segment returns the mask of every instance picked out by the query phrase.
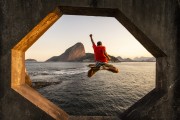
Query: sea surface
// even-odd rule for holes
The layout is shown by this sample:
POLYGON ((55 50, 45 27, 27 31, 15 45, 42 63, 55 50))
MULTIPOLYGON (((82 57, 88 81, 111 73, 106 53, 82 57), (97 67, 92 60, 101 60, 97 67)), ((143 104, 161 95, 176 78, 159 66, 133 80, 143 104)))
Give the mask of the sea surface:
POLYGON ((61 108, 69 114, 72 115, 100 116, 114 116, 123 112, 149 92, 155 88, 155 62, 133 62, 111 63, 119 69, 120 73, 112 73, 108 71, 104 70, 99 71, 91 78, 87 78, 87 71, 90 69, 86 66, 90 63, 70 62, 37 62, 32 63, 30 62, 26 64, 26 68, 28 73, 30 77, 33 82, 59 82, 58 84, 52 85, 38 89, 37 90, 45 97, 61 108))

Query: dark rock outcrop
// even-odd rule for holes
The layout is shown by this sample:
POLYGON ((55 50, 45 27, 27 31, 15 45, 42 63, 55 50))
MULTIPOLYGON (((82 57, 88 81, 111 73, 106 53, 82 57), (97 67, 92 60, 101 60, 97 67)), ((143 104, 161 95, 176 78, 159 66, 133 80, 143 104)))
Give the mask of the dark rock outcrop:
POLYGON ((65 61, 63 62, 79 61, 79 59, 80 59, 86 55, 85 52, 84 45, 81 43, 79 42, 77 43, 71 47, 67 49, 64 53, 59 56, 54 56, 47 60, 45 61, 48 62, 52 61, 54 62, 63 61, 61 62, 65 61))

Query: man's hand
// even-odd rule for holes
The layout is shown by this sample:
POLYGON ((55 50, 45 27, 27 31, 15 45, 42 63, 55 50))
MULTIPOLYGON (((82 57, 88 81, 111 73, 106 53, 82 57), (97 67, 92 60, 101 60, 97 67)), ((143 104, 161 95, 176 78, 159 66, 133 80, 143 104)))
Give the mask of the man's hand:
POLYGON ((108 60, 110 61, 111 59, 112 58, 108 56, 108 60))
POLYGON ((88 35, 90 36, 91 41, 93 45, 95 45, 94 41, 92 37, 92 34, 88 35))

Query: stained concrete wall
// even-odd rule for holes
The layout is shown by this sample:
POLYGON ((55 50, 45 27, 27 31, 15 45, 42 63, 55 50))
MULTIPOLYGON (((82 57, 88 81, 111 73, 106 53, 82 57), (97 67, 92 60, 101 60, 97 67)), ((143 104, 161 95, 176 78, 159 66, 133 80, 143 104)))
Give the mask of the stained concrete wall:
POLYGON ((18 120, 51 120, 53 118, 33 104, 31 103, 11 88, 11 49, 50 12, 58 6, 62 7, 63 14, 77 14, 92 15, 115 16, 136 38, 141 39, 140 41, 150 52, 155 53, 159 50, 152 50, 151 44, 155 45, 164 54, 155 54, 157 58, 157 64, 156 68, 157 73, 156 78, 156 89, 151 92, 123 113, 120 117, 125 120, 163 120, 179 120, 180 109, 179 104, 180 106, 180 64, 179 60, 180 56, 180 45, 179 41, 180 37, 180 0, 106 0, 99 0, 93 2, 92 0, 28 0, 24 1, 16 0, 1 0, 0 3, 0 65, 0 119, 5 120, 14 120, 15 118, 18 120), (145 37, 152 43, 149 43, 142 41, 145 37), (113 12, 115 8, 119 12, 113 12), (132 24, 126 24, 127 21, 132 24), (123 21, 121 17, 124 17, 123 21))

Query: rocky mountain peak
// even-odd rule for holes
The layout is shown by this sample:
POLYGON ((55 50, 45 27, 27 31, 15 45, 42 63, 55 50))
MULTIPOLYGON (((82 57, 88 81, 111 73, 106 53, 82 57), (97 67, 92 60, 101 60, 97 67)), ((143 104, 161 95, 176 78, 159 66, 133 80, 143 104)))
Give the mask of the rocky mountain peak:
POLYGON ((62 54, 61 55, 52 57, 46 61, 76 61, 85 56, 86 55, 85 52, 84 45, 80 42, 77 43, 69 48, 62 54))

